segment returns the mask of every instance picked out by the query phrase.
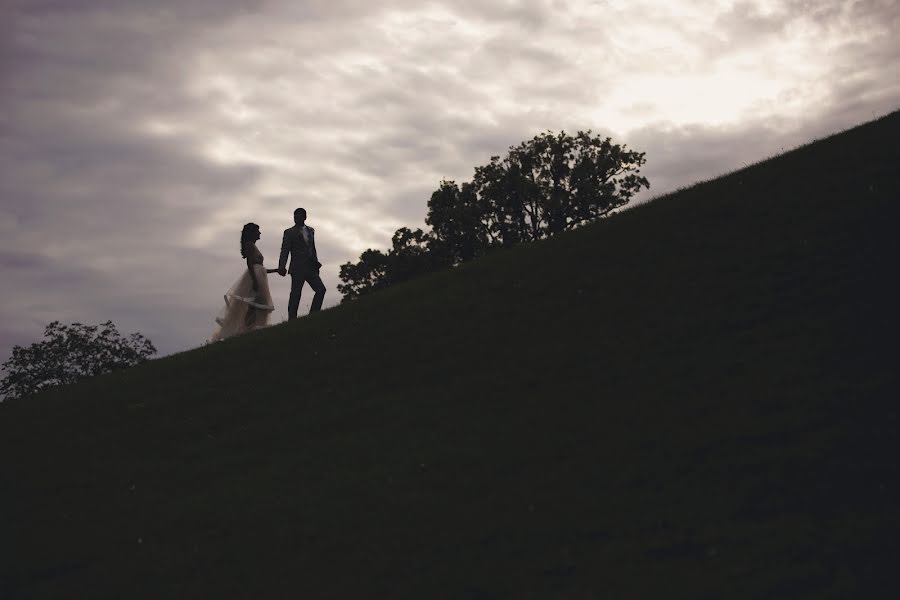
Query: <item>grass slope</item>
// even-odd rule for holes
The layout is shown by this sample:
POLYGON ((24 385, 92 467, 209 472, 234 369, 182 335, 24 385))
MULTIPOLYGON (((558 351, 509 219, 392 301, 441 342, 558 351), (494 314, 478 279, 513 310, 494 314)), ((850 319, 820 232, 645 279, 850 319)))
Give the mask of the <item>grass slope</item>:
POLYGON ((898 551, 898 469, 896 459, 898 288, 897 282, 900 112, 548 241, 522 246, 298 321, 29 399, 0 404, 0 598, 860 598, 888 584, 898 551))

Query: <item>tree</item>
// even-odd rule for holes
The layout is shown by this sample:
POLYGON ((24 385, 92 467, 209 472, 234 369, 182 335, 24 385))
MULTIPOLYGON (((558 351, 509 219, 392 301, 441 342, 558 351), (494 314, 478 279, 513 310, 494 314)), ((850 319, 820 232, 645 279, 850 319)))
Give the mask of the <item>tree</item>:
POLYGON ((64 325, 57 320, 46 326, 43 341, 32 344, 28 347, 14 346, 11 358, 1 365, 6 374, 0 383, 0 393, 9 398, 31 395, 49 387, 72 383, 85 378, 127 368, 147 361, 157 351, 150 341, 138 332, 123 338, 110 320, 98 325, 86 325, 79 323, 64 325))
POLYGON ((355 263, 348 262, 340 266, 339 278, 343 283, 338 284, 338 291, 344 295, 342 301, 351 300, 370 292, 383 288, 388 285, 387 270, 387 255, 378 250, 368 249, 361 254, 359 262, 355 263))
POLYGON ((478 201, 473 183, 464 182, 461 187, 452 181, 443 180, 428 202, 428 216, 425 223, 433 228, 429 243, 429 249, 439 263, 453 264, 470 260, 484 253, 490 244, 489 230, 483 223, 482 204, 478 201))
POLYGON ((430 236, 419 229, 413 230, 403 227, 396 231, 392 238, 392 247, 388 254, 388 266, 389 284, 391 285, 412 279, 433 270, 434 266, 428 247, 430 236))
POLYGON ((358 262, 341 265, 339 289, 347 300, 406 280, 442 266, 451 266, 477 258, 494 248, 506 247, 555 235, 604 216, 625 205, 643 188, 649 188, 649 181, 639 173, 646 161, 644 153, 632 151, 605 138, 580 131, 575 136, 545 132, 508 150, 507 157, 493 156, 488 164, 475 168, 474 180, 457 185, 454 181, 443 180, 428 201, 426 223, 432 228, 430 233, 402 228, 395 232, 389 252, 366 250, 358 262))
POLYGON ((419 276, 434 269, 438 264, 436 256, 429 251, 431 237, 420 229, 413 230, 404 227, 397 230, 392 237, 392 247, 386 254, 378 250, 369 249, 362 253, 359 262, 341 264, 339 277, 343 283, 338 284, 338 289, 344 296, 343 301, 351 300, 363 295, 419 276))
MULTIPOLYGON (((472 235, 486 239, 487 246, 509 246, 554 235, 603 216, 625 205, 642 188, 650 186, 648 180, 639 174, 646 154, 627 150, 625 145, 612 144, 611 139, 594 136, 588 131, 571 135, 546 132, 510 149, 506 157, 493 156, 487 165, 476 167, 472 184, 464 184, 454 196, 452 182, 445 182, 432 196, 426 221, 431 226, 438 241, 454 247, 458 238, 472 235), (468 194, 460 193, 468 187, 468 194)), ((469 260, 457 251, 456 260, 469 260)))

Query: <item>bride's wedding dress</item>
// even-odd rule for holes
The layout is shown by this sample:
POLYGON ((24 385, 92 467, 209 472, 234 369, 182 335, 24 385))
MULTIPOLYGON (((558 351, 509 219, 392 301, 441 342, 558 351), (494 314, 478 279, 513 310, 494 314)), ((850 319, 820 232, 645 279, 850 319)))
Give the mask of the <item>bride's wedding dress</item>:
POLYGON ((270 292, 266 270, 263 265, 263 257, 254 244, 250 258, 259 289, 254 293, 249 269, 244 269, 243 273, 224 295, 225 304, 214 321, 219 325, 210 338, 211 343, 239 334, 255 330, 267 326, 274 308, 273 300, 270 292))

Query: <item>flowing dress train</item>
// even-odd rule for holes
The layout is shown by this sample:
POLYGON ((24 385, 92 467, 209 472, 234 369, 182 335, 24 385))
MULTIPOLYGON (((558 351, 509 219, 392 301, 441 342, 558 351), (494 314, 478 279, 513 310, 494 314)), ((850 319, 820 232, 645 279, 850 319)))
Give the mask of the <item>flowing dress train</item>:
POLYGON ((213 342, 268 326, 271 315, 274 310, 274 303, 270 292, 266 270, 262 263, 263 255, 253 246, 256 255, 252 261, 259 263, 252 265, 258 284, 258 289, 255 293, 252 288, 253 282, 250 275, 249 269, 244 269, 243 273, 224 295, 225 304, 215 319, 218 326, 208 341, 213 342))

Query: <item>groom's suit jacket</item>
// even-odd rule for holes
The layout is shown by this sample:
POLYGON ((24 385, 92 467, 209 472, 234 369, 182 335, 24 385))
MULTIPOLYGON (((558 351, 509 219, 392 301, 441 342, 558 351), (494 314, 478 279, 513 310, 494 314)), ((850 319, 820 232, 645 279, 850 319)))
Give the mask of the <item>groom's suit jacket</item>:
POLYGON ((279 260, 279 269, 284 269, 290 254, 291 260, 288 273, 305 272, 316 272, 320 266, 317 256, 313 228, 307 226, 309 237, 309 243, 306 242, 298 226, 295 226, 284 231, 283 240, 279 260))

